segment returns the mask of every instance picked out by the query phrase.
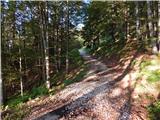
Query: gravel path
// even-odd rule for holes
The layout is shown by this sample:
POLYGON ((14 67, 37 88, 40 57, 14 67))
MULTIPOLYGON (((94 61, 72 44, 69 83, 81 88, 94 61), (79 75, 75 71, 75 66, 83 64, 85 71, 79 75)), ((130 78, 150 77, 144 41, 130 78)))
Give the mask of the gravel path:
MULTIPOLYGON (((44 105, 44 108, 40 108, 36 111, 37 113, 33 112, 30 118, 27 119, 46 120, 126 120, 133 119, 131 113, 131 91, 129 87, 129 81, 124 81, 116 79, 119 74, 115 72, 114 72, 113 68, 107 68, 107 66, 98 60, 92 58, 83 51, 79 51, 84 58, 86 62, 85 63, 89 68, 88 72, 84 79, 80 82, 72 84, 66 87, 66 88, 50 98, 52 100, 47 102, 49 103, 44 105)), ((139 120, 138 117, 137 120, 139 120)))

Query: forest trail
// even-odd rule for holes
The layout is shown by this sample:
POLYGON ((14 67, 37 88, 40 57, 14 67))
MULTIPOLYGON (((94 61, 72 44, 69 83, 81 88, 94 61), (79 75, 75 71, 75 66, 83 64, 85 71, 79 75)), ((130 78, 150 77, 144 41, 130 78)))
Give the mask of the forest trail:
MULTIPOLYGON (((50 97, 50 101, 47 100, 47 103, 42 104, 37 106, 32 110, 31 115, 27 118, 25 119, 48 120, 88 120, 125 120, 134 119, 131 110, 131 93, 132 91, 129 86, 130 84, 129 80, 125 79, 125 81, 121 79, 121 73, 120 75, 116 72, 115 72, 114 68, 108 68, 105 64, 98 60, 93 58, 84 51, 80 51, 81 54, 85 60, 85 64, 88 66, 88 70, 86 75, 84 79, 77 83, 74 83, 66 87, 65 89, 50 97)), ((139 119, 141 118, 136 118, 139 119)))

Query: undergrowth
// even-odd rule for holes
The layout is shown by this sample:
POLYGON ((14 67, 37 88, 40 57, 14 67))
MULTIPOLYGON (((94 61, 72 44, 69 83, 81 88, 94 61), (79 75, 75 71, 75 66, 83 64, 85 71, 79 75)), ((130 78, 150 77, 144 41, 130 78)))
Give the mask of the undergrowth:
MULTIPOLYGON (((159 82, 160 82, 160 69, 156 66, 160 64, 159 58, 157 57, 154 59, 148 59, 142 60, 142 63, 141 61, 139 68, 140 66, 140 74, 139 72, 140 77, 145 76, 146 76, 146 81, 151 87, 152 85, 152 89, 155 88, 153 89, 159 90, 159 88, 157 87, 157 88, 154 86, 158 86, 159 82)), ((149 118, 152 120, 160 120, 160 100, 157 101, 153 103, 149 106, 148 105, 149 118)), ((148 99, 150 99, 149 97, 148 99)))
POLYGON ((160 100, 156 102, 149 106, 148 108, 149 114, 150 112, 149 116, 151 120, 160 120, 160 100))
POLYGON ((19 95, 13 96, 8 99, 5 104, 2 108, 3 112, 2 117, 3 120, 20 120, 28 113, 30 109, 26 107, 25 108, 25 103, 30 100, 35 99, 35 98, 47 95, 54 95, 56 91, 62 90, 64 88, 68 85, 72 84, 72 83, 80 81, 85 75, 86 73, 86 68, 84 64, 83 66, 83 60, 79 53, 77 49, 73 49, 75 50, 70 51, 69 55, 70 61, 70 68, 73 68, 69 71, 71 72, 67 75, 66 75, 65 71, 61 71, 59 74, 55 74, 55 75, 51 77, 50 81, 52 86, 50 90, 49 90, 43 85, 42 85, 38 87, 33 87, 30 91, 26 91, 23 96, 23 97, 19 95), (80 71, 75 74, 72 75, 72 77, 67 77, 76 69, 77 69, 80 71))

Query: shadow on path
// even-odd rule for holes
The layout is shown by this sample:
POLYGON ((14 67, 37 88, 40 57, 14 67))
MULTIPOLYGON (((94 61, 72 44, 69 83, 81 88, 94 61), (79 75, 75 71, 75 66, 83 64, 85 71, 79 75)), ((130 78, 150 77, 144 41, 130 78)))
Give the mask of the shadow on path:
MULTIPOLYGON (((66 116, 75 111, 80 107, 81 109, 82 110, 86 108, 92 108, 95 106, 87 103, 87 102, 102 92, 107 91, 113 87, 116 83, 120 81, 128 74, 131 69, 131 66, 133 61, 136 57, 138 53, 138 50, 133 56, 128 65, 121 75, 119 75, 116 79, 109 81, 105 80, 107 81, 103 84, 95 88, 95 89, 88 93, 83 95, 84 96, 80 97, 73 101, 63 106, 48 113, 36 119, 37 120, 57 120, 61 118, 66 116)), ((128 87, 129 93, 129 97, 126 103, 121 107, 119 111, 124 111, 125 108, 125 112, 120 113, 119 120, 128 120, 130 115, 131 105, 131 96, 133 89, 129 88, 128 87)))

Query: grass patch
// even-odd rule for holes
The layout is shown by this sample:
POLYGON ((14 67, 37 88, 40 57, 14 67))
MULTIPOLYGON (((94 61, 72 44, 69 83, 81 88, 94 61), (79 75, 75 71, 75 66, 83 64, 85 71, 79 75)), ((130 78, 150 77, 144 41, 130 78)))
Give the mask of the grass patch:
POLYGON ((2 116, 2 120, 22 120, 25 116, 28 112, 29 113, 30 110, 27 108, 23 107, 23 104, 20 104, 15 107, 13 108, 10 108, 4 112, 3 111, 1 118, 2 116))
POLYGON ((24 93, 24 95, 23 96, 17 95, 19 96, 15 96, 9 99, 6 103, 6 105, 8 105, 10 107, 17 107, 17 105, 28 101, 28 100, 33 99, 40 96, 47 95, 49 93, 47 88, 45 86, 41 86, 39 87, 35 87, 30 91, 32 92, 28 92, 24 93))
POLYGON ((147 79, 148 82, 156 82, 160 81, 160 70, 156 70, 154 71, 149 72, 148 71, 149 75, 147 79))
POLYGON ((149 115, 150 119, 153 120, 160 120, 160 100, 156 102, 148 107, 149 115))
MULTIPOLYGON (((146 78, 147 83, 149 83, 148 85, 154 89, 159 90, 155 87, 159 84, 160 80, 160 69, 156 67, 158 66, 156 65, 159 65, 160 64, 158 58, 154 59, 151 59, 153 60, 147 59, 146 59, 141 62, 139 68, 140 66, 140 74, 139 72, 140 77, 145 76, 146 78), (149 84, 152 83, 154 84, 149 84)), ((152 120, 160 120, 160 100, 158 100, 158 101, 149 106, 148 106, 149 118, 152 120)), ((146 99, 155 99, 150 96, 146 96, 145 100, 146 99)))
POLYGON ((140 70, 142 70, 148 66, 151 65, 151 61, 149 60, 143 60, 140 64, 140 70))
POLYGON ((146 67, 153 67, 159 64, 157 62, 156 60, 145 60, 141 62, 140 67, 140 72, 141 70, 140 75, 142 76, 143 75, 147 76, 147 81, 150 83, 152 83, 160 81, 160 69, 154 70, 150 70, 146 67))

